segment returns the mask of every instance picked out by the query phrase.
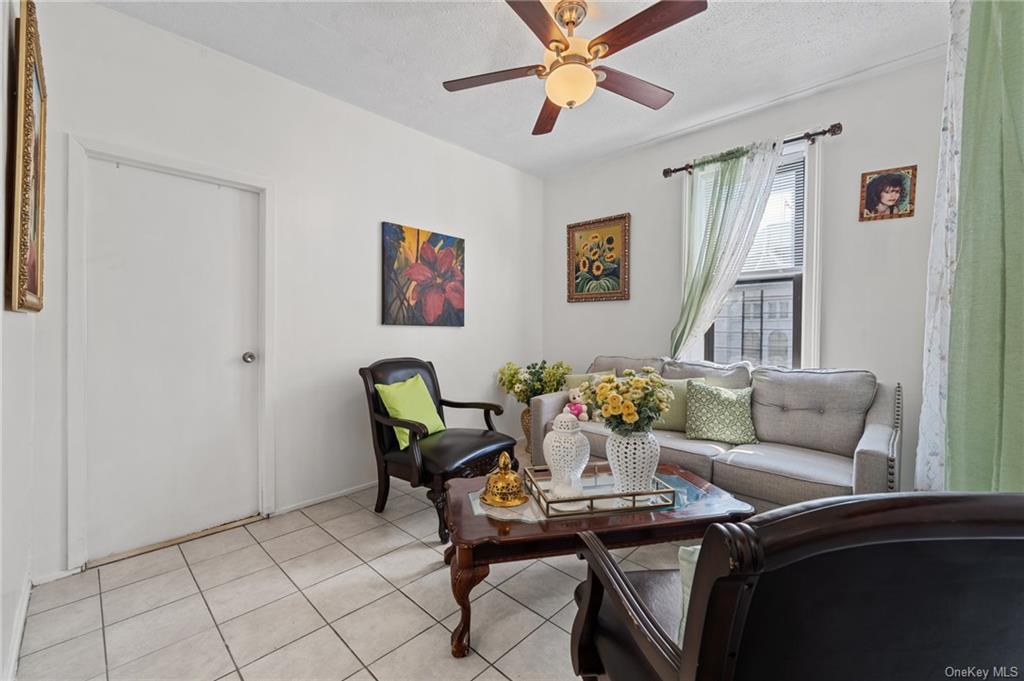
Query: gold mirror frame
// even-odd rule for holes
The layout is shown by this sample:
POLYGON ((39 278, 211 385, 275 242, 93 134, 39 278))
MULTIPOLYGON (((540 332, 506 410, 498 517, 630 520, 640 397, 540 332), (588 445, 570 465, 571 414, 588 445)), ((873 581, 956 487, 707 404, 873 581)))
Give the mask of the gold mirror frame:
POLYGON ((46 112, 46 91, 35 2, 28 0, 21 0, 21 17, 17 21, 17 97, 15 121, 13 179, 10 250, 9 307, 17 311, 40 311, 43 305, 44 227, 46 112), (33 236, 36 240, 35 286, 31 286, 29 277, 30 243, 33 236), (35 112, 33 92, 37 82, 39 91, 39 111, 35 112), (35 136, 38 115, 38 159, 33 158, 37 146, 35 136))

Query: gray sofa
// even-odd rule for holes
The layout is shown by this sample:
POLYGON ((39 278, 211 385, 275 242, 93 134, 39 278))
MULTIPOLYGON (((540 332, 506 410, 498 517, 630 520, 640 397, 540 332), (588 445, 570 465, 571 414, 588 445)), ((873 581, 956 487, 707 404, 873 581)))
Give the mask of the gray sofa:
MULTIPOLYGON (((901 386, 879 383, 872 372, 860 370, 790 370, 774 368, 753 368, 748 364, 720 365, 704 362, 684 362, 661 358, 638 358, 598 356, 587 372, 635 370, 650 365, 667 378, 704 378, 708 384, 731 388, 753 387, 752 416, 759 443, 735 446, 718 442, 688 439, 683 432, 654 430, 661 447, 661 460, 679 465, 754 505, 758 511, 823 497, 899 490, 898 470, 901 451, 901 386)), ((534 397, 531 402, 533 463, 543 464, 543 438, 568 400, 567 391, 534 397)), ((598 421, 581 422, 581 428, 591 444, 591 455, 603 459, 609 430, 598 421)))

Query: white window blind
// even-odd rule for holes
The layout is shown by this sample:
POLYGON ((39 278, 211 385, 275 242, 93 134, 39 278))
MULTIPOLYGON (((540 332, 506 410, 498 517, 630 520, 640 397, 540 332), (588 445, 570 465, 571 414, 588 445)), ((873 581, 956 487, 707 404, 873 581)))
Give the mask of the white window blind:
POLYGON ((790 272, 803 270, 804 215, 804 180, 805 164, 802 152, 796 160, 784 161, 778 168, 765 212, 742 271, 744 275, 768 272, 790 272))
MULTIPOLYGON (((714 324, 705 336, 705 358, 720 363, 730 363, 743 360, 759 365, 800 367, 801 308, 804 255, 805 148, 802 143, 787 151, 779 165, 762 219, 738 281, 729 294, 714 324)), ((710 201, 710 190, 698 182, 698 200, 710 201)))

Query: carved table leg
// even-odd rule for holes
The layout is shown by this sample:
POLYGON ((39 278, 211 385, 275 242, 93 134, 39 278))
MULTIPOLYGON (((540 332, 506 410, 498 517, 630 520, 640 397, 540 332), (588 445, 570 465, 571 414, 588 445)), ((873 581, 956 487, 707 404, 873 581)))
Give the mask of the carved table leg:
POLYGON ((461 610, 461 618, 451 635, 451 647, 452 655, 458 658, 465 657, 469 652, 471 615, 470 608, 470 594, 472 589, 489 574, 489 566, 485 564, 473 566, 472 547, 460 545, 455 550, 454 556, 451 562, 451 584, 454 597, 461 610))
POLYGON ((456 549, 454 544, 445 547, 444 558, 444 564, 451 566, 456 549))

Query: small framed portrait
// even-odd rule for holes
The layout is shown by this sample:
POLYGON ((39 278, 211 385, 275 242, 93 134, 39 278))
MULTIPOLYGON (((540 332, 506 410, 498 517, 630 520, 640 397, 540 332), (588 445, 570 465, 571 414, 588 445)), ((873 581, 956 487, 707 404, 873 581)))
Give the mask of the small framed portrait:
POLYGON ((909 217, 914 216, 916 187, 917 165, 913 165, 863 173, 861 179, 860 206, 859 221, 868 221, 909 217))
POLYGON ((10 275, 7 284, 10 309, 18 311, 40 311, 43 304, 43 281, 46 115, 46 91, 35 3, 30 0, 21 0, 21 13, 16 25, 17 45, 17 78, 16 109, 12 117, 14 126, 13 184, 10 191, 12 213, 8 222, 11 228, 9 261, 10 275))
POLYGON ((567 225, 567 302, 629 300, 629 239, 630 213, 567 225))

